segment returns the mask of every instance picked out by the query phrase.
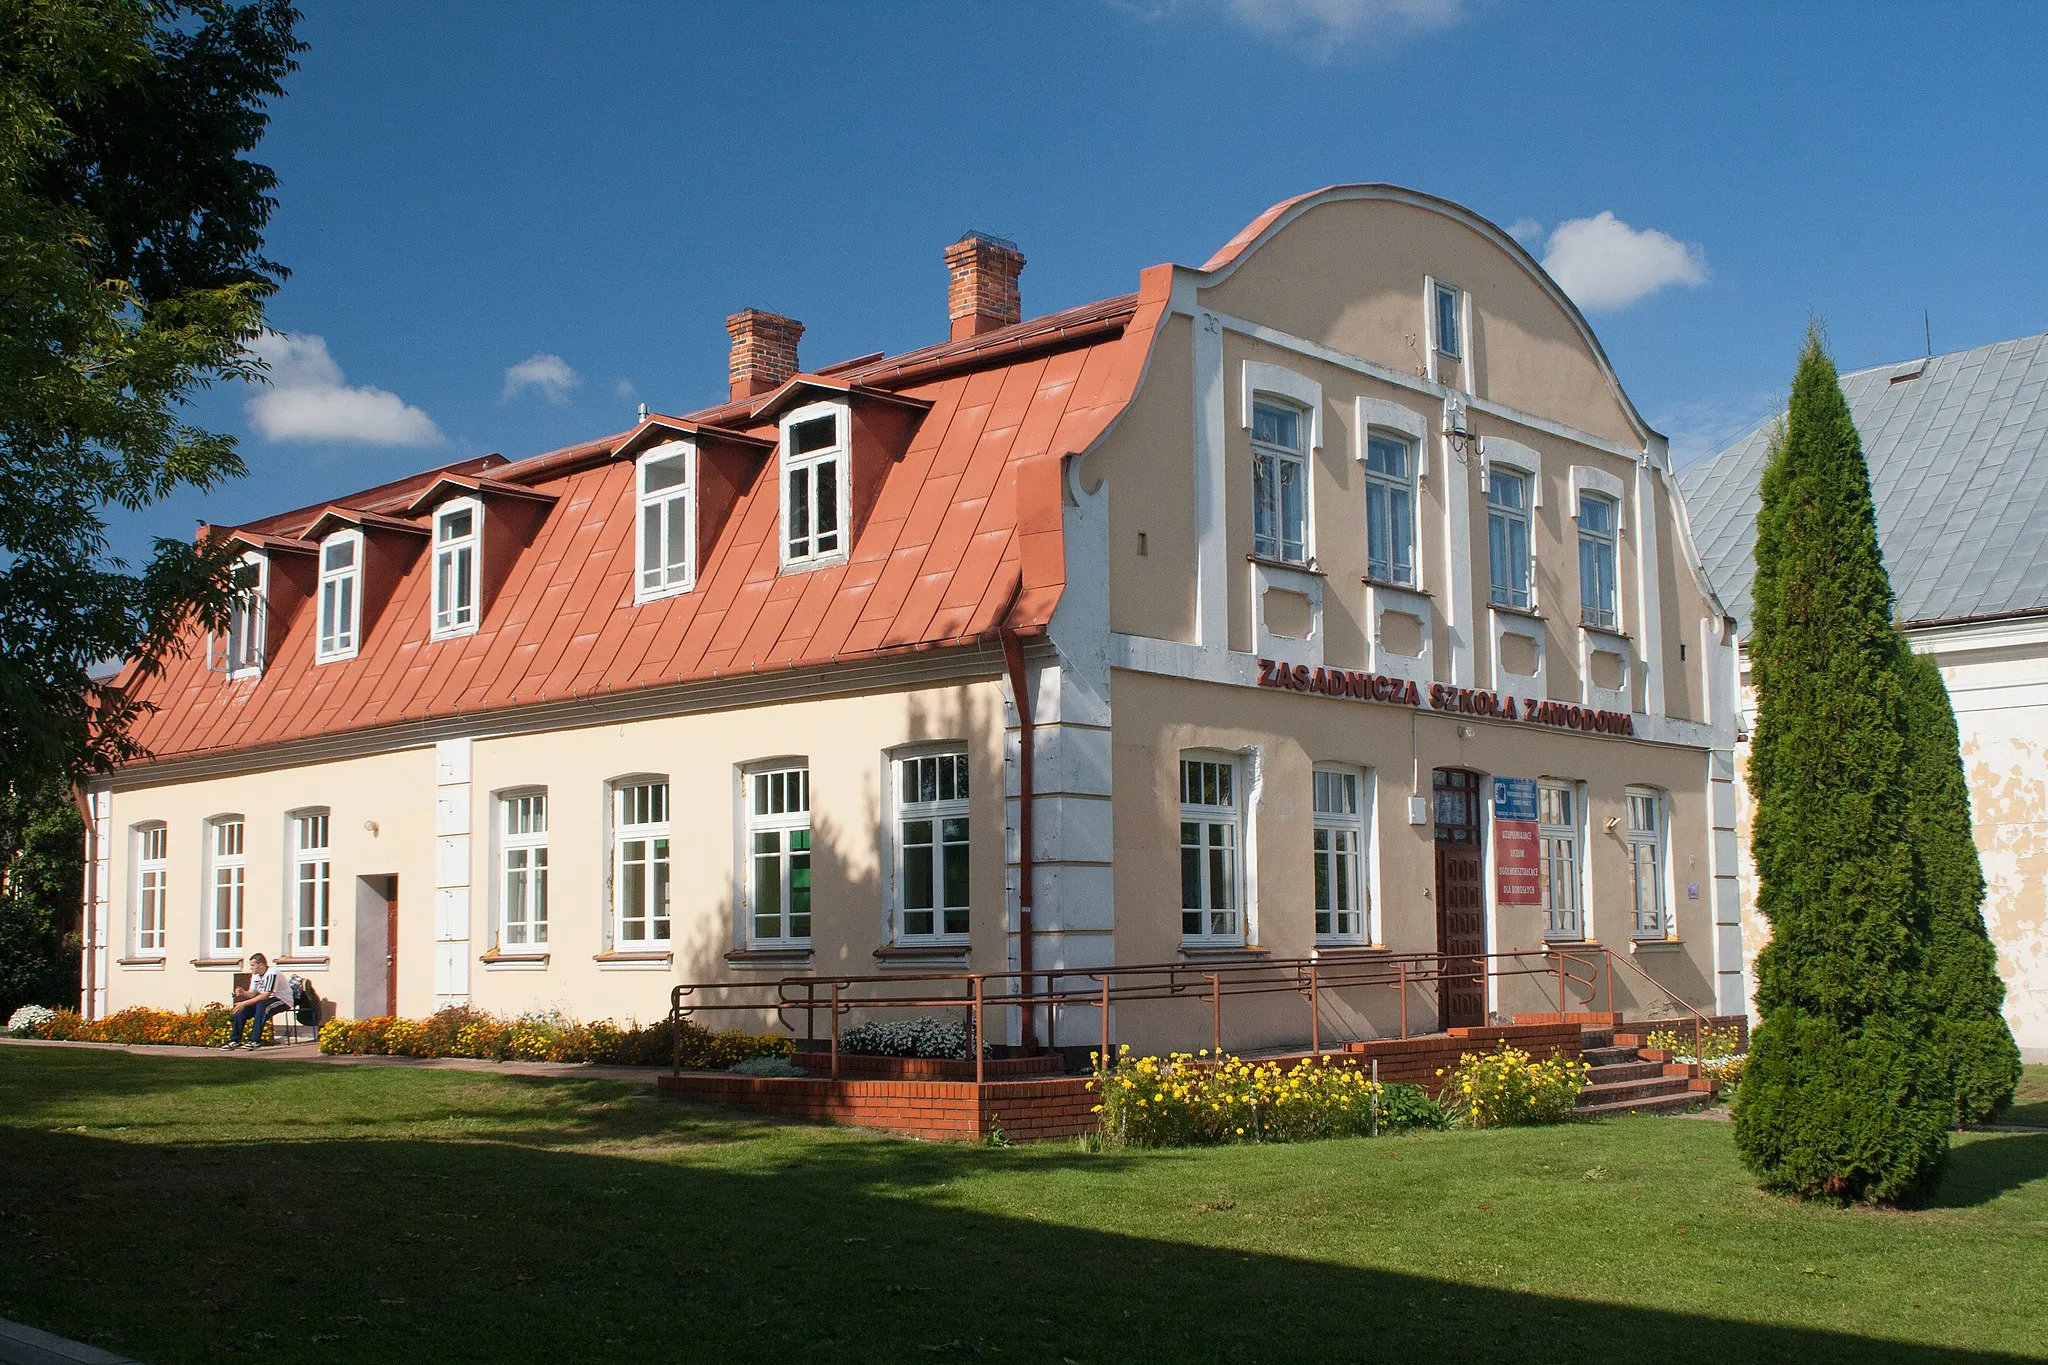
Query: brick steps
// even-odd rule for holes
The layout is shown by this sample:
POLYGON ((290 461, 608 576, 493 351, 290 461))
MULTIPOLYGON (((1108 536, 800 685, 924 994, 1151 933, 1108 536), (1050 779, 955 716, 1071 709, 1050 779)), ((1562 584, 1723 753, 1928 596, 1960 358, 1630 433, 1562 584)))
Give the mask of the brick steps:
POLYGON ((1671 1113, 1687 1111, 1711 1098, 1712 1082, 1694 1078, 1692 1067, 1669 1062, 1663 1052, 1641 1047, 1642 1033, 1602 1026, 1584 1029, 1581 1056, 1589 1064, 1588 1079, 1575 1111, 1581 1117, 1615 1116, 1636 1113, 1671 1113))

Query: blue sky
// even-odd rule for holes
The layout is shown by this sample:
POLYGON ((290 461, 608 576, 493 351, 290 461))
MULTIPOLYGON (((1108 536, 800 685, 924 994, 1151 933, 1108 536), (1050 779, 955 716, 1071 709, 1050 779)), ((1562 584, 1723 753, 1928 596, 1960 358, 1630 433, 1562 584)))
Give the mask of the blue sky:
POLYGON ((1198 263, 1272 202, 1335 181, 1389 180, 1452 198, 1516 230, 1579 296, 1634 400, 1683 458, 1724 444, 1774 407, 1809 315, 1822 314, 1844 369, 1918 354, 1925 308, 1937 352, 2048 330, 2048 180, 2032 168, 2048 138, 2037 59, 2048 47, 2048 5, 1589 5, 1519 0, 1071 0, 1002 4, 605 5, 301 0, 309 49, 259 153, 282 175, 270 253, 295 271, 271 307, 278 384, 263 398, 237 384, 201 398, 199 419, 241 434, 252 478, 114 521, 115 552, 136 556, 150 535, 189 535, 195 517, 231 524, 486 450, 516 457, 626 427, 638 402, 680 412, 723 396, 727 314, 754 305, 801 318, 806 365, 931 343, 947 333, 942 248, 969 227, 1004 233, 1022 246, 1027 316, 1129 290, 1148 263, 1198 263))

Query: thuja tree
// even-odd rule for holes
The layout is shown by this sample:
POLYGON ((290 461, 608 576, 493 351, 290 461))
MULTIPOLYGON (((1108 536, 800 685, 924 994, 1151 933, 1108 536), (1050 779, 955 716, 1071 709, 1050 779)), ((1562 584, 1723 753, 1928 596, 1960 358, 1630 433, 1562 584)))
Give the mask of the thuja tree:
POLYGON ((2011 1102, 2020 1074, 2020 1055, 2002 1013, 2005 990, 1982 915, 1985 885, 1973 832, 1968 790, 1954 711, 1938 668, 1925 656, 1906 655, 1906 727, 1912 838, 1929 901, 1930 923, 1925 951, 1929 1017, 1940 1062, 1954 1092, 1956 1121, 1983 1121, 2011 1102))
POLYGON ((1927 1191, 1945 1161, 1954 1102, 1927 1023, 1923 960, 1930 920, 1928 896, 1914 857, 1905 716, 1907 687, 1863 453, 1837 375, 1815 328, 1803 348, 1786 416, 1762 475, 1750 664, 1759 700, 1750 759, 1759 908, 1771 924, 1771 940, 1757 959, 1758 1026, 1735 1106, 1737 1148, 1766 1187, 1803 1196, 1902 1202, 1927 1191))

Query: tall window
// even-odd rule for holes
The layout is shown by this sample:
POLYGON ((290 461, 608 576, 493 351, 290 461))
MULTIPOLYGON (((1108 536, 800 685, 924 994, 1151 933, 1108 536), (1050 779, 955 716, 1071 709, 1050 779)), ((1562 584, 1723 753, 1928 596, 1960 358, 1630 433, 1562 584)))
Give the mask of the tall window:
POLYGON ((329 856, 330 817, 326 811, 301 812, 292 817, 294 906, 293 951, 301 953, 323 953, 329 948, 331 925, 331 866, 329 856))
POLYGON ((1456 287, 1439 283, 1435 288, 1436 341, 1438 350, 1451 358, 1461 357, 1460 296, 1456 287))
POLYGON ((548 875, 549 863, 547 794, 539 792, 509 795, 500 800, 501 913, 499 946, 506 949, 533 949, 548 944, 548 875))
POLYGON ((1580 495, 1578 526, 1582 620, 1585 625, 1613 629, 1618 625, 1616 594, 1616 546, 1617 506, 1611 498, 1588 493, 1580 495))
POLYGON ((1360 942, 1367 936, 1367 894, 1363 881, 1364 824, 1360 775, 1354 772, 1316 770, 1313 775, 1315 933, 1319 939, 1360 942))
POLYGON ((244 946, 246 899, 245 826, 240 815, 217 819, 209 826, 210 952, 215 956, 239 956, 244 946))
POLYGON ((134 949, 138 955, 160 954, 165 951, 166 904, 168 873, 168 830, 162 823, 138 827, 135 832, 137 879, 134 949))
POLYGON ((221 641, 223 656, 220 666, 231 675, 259 674, 264 664, 266 604, 265 597, 265 566, 262 556, 250 554, 232 570, 233 592, 225 636, 221 641))
POLYGON ((1413 448, 1403 440, 1375 433, 1368 435, 1366 467, 1367 487, 1368 577, 1389 583, 1410 586, 1414 585, 1414 531, 1413 448))
POLYGON ((784 424, 782 474, 784 489, 783 564, 789 566, 834 560, 845 555, 843 523, 846 486, 847 453, 844 411, 830 406, 822 411, 801 408, 784 424))
POLYGON ((1654 790, 1632 787, 1627 789, 1627 843, 1629 851, 1636 937, 1664 937, 1669 933, 1664 901, 1662 803, 1660 794, 1654 790))
POLYGON ((1488 521, 1491 573, 1491 601, 1496 604, 1525 609, 1531 606, 1530 563, 1529 480, 1525 474, 1494 467, 1488 473, 1488 521))
POLYGON ((615 847, 614 889, 615 942, 628 950, 650 944, 667 944, 671 938, 670 885, 669 788, 665 780, 616 786, 614 793, 615 847))
POLYGON ((1546 920, 1545 937, 1568 939, 1583 938, 1581 898, 1579 806, 1577 790, 1570 784, 1543 782, 1538 785, 1538 825, 1539 869, 1546 920))
POLYGON ((1183 939, 1195 942, 1241 942, 1238 816, 1235 765, 1227 761, 1183 758, 1180 765, 1180 825, 1183 939))
POLYGON ((320 662, 354 657, 358 647, 362 539, 359 532, 342 532, 328 538, 322 545, 318 600, 319 606, 316 660, 320 662))
POLYGON ((481 508, 475 502, 464 500, 446 504, 434 516, 435 555, 433 637, 440 638, 470 633, 477 629, 477 569, 481 508))
POLYGON ((1262 557, 1296 563, 1306 562, 1306 468, 1302 444, 1302 413, 1298 410, 1260 401, 1254 405, 1252 439, 1254 471, 1254 553, 1262 557))
POLYGON ((897 827, 898 933, 901 938, 964 937, 969 932, 969 805, 968 760, 965 752, 907 757, 896 760, 897 790, 897 827))
POLYGON ((641 459, 638 466, 638 497, 640 533, 638 596, 641 601, 689 590, 693 584, 695 525, 693 515, 692 454, 688 446, 675 442, 661 446, 641 459))
POLYGON ((805 943, 811 936, 811 840, 808 768, 794 766, 750 773, 746 778, 748 873, 746 889, 750 940, 756 944, 805 943))

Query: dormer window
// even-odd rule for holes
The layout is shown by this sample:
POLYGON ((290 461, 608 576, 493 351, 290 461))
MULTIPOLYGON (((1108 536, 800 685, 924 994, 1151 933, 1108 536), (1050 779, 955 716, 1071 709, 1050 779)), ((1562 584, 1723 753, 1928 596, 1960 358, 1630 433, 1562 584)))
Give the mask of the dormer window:
POLYGON ((230 585, 233 592, 225 634, 213 643, 216 649, 215 666, 228 674, 231 679, 258 676, 264 667, 266 607, 266 561, 261 554, 248 553, 231 570, 230 585))
POLYGON ((470 498, 447 502, 434 515, 434 596, 431 638, 440 639, 472 633, 477 629, 477 564, 482 506, 470 498))
POLYGON ((786 569, 842 561, 847 553, 844 528, 848 483, 847 411, 842 405, 826 403, 797 408, 782 420, 783 548, 782 562, 786 569))
POLYGON ((694 583, 695 538, 693 448, 684 442, 668 442, 643 455, 637 465, 640 538, 639 573, 636 601, 645 601, 689 591, 694 583))
POLYGON ((353 530, 338 532, 321 542, 316 663, 323 663, 356 657, 358 651, 361 597, 362 532, 353 530))
POLYGON ((1462 357, 1460 316, 1460 291, 1453 286, 1439 282, 1434 285, 1434 306, 1436 326, 1436 349, 1447 357, 1455 359, 1462 357))

